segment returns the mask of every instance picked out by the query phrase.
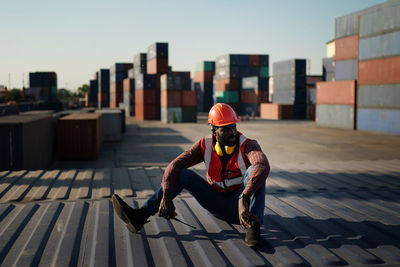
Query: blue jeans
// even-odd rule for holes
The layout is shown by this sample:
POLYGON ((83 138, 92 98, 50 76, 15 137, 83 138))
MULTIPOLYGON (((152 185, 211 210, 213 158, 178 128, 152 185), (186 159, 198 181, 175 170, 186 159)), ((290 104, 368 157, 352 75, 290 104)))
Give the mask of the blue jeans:
MULTIPOLYGON (((203 207, 215 216, 228 222, 233 223, 239 223, 238 210, 238 198, 244 189, 246 185, 252 169, 251 165, 247 170, 241 187, 234 191, 226 193, 220 193, 205 180, 193 171, 186 169, 182 169, 179 177, 174 187, 174 193, 173 197, 175 197, 184 189, 188 190, 199 203, 203 207)), ((259 218, 261 225, 263 220, 265 203, 265 183, 251 196, 250 207, 250 212, 256 215, 259 218)), ((150 215, 154 215, 158 212, 163 193, 161 186, 151 197, 149 197, 142 207, 149 211, 150 215)))

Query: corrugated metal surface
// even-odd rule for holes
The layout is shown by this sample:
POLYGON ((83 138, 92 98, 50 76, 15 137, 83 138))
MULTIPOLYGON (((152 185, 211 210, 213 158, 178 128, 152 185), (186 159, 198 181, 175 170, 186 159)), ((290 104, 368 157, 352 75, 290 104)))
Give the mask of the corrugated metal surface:
POLYGON ((335 44, 336 42, 335 49, 335 60, 341 60, 354 59, 358 58, 358 46, 359 40, 358 35, 354 35, 346 37, 345 37, 338 39, 336 39, 335 44))
POLYGON ((121 121, 125 119, 120 109, 103 109, 101 110, 96 110, 96 113, 100 113, 102 116, 102 125, 103 137, 103 141, 108 142, 106 141, 113 142, 117 142, 121 141, 122 137, 122 126, 123 122, 121 121))
POLYGON ((377 107, 382 108, 396 108, 400 109, 400 84, 388 84, 386 85, 369 85, 359 86, 358 89, 357 99, 358 103, 358 107, 375 108, 377 107))
POLYGON ((323 82, 317 82, 316 87, 316 104, 341 104, 354 105, 356 98, 356 80, 351 80, 349 81, 323 82))
POLYGON ((273 169, 268 180, 264 223, 261 234, 264 240, 264 247, 258 252, 249 249, 243 242, 244 232, 238 225, 228 224, 210 215, 186 192, 174 201, 179 218, 197 228, 192 229, 175 221, 169 221, 154 215, 139 234, 131 234, 113 211, 109 197, 115 192, 123 196, 131 206, 140 206, 158 184, 163 170, 159 168, 121 168, 117 169, 21 172, 1 172, 0 203, 0 265, 5 266, 134 266, 212 266, 310 266, 334 265, 349 266, 394 266, 400 264, 400 212, 399 197, 400 193, 399 160, 373 161, 333 162, 314 164, 312 169, 305 169, 300 165, 273 169))
POLYGON ((359 60, 364 60, 383 57, 396 56, 400 55, 400 31, 390 33, 363 39, 359 40, 359 60))
POLYGON ((348 105, 330 104, 332 105, 324 104, 316 104, 316 121, 318 125, 322 126, 335 127, 349 129, 354 129, 355 120, 354 114, 355 110, 354 105, 348 105))
POLYGON ((353 59, 355 60, 349 60, 335 61, 335 80, 339 81, 340 80, 357 80, 358 74, 358 70, 357 59, 353 59))
POLYGON ((360 28, 359 33, 361 38, 376 34, 387 32, 400 28, 400 5, 399 1, 389 1, 384 4, 382 8, 379 9, 372 13, 360 16, 360 28))
POLYGON ((400 83, 400 56, 394 57, 381 59, 377 59, 365 61, 360 61, 358 64, 359 68, 358 83, 363 85, 370 84, 396 84, 400 83))
POLYGON ((378 132, 382 132, 399 135, 400 133, 400 109, 387 109, 357 108, 357 126, 358 130, 362 130, 378 132))

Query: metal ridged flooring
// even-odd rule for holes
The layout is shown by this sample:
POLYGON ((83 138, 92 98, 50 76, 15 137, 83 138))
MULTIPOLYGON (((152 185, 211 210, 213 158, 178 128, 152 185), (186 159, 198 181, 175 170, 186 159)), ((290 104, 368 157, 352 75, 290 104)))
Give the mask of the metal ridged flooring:
MULTIPOLYGON (((158 167, 116 168, 77 170, 64 170, 0 172, 0 266, 7 266, 153 266, 232 266, 386 266, 400 266, 400 160, 375 161, 361 161, 318 163, 309 166, 298 164, 274 166, 268 179, 264 224, 262 228, 263 248, 257 252, 250 249, 243 243, 244 233, 240 226, 226 223, 209 214, 188 193, 184 193, 174 201, 179 218, 197 228, 193 229, 175 221, 169 221, 154 215, 139 234, 131 234, 113 211, 110 198, 113 193, 118 193, 131 205, 138 207, 159 185, 164 169, 158 167)), ((194 169, 203 175, 202 166, 194 169)))

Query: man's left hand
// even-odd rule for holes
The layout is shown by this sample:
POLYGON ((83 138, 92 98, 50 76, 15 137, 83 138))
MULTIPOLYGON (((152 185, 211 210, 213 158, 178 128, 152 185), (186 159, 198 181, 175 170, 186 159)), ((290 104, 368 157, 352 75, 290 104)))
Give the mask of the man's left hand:
POLYGON ((240 198, 239 201, 238 207, 238 211, 240 223, 245 229, 247 229, 252 226, 251 225, 250 222, 255 221, 257 220, 257 216, 256 216, 249 211, 249 205, 248 201, 244 198, 240 198))

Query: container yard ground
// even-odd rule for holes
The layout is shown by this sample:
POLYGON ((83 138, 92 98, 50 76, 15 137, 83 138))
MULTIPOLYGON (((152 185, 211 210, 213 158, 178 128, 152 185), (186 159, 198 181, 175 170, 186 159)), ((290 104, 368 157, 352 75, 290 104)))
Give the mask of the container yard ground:
MULTIPOLYGON (((294 164, 307 168, 318 162, 376 160, 383 160, 400 159, 400 136, 385 134, 332 128, 317 126, 315 122, 290 120, 277 121, 255 118, 255 120, 243 120, 238 123, 238 129, 248 137, 257 140, 268 157, 271 166, 284 167, 294 164)), ((74 161, 56 160, 53 165, 53 169, 86 168, 96 168, 151 166, 165 166, 179 154, 190 147, 202 137, 209 134, 210 128, 207 124, 207 114, 201 112, 196 123, 165 124, 159 121, 141 121, 131 118, 127 118, 127 128, 121 142, 103 143, 98 160, 74 161)))

